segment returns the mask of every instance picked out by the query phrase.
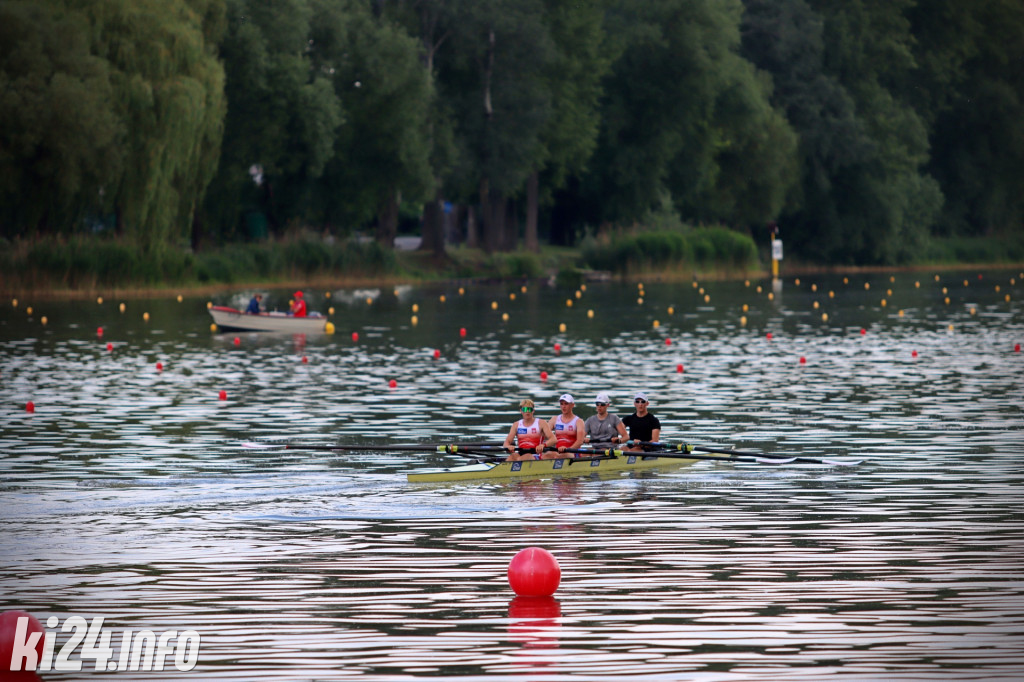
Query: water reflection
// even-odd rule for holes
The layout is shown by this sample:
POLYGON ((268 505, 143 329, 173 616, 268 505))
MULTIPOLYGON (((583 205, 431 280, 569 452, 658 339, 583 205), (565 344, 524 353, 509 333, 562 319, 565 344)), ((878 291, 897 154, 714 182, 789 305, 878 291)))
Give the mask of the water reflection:
MULTIPOLYGON (((124 314, 114 304, 36 302, 32 318, 21 309, 0 309, 0 495, 3 557, 18 557, 0 568, 0 608, 24 608, 39 617, 104 616, 111 629, 198 629, 204 638, 196 677, 246 680, 269 673, 282 680, 545 679, 1017 679, 1024 673, 1024 609, 1021 453, 1024 449, 1024 356, 1012 349, 1024 337, 1017 272, 932 279, 913 274, 813 278, 772 298, 741 282, 702 282, 708 302, 691 285, 647 282, 642 306, 629 285, 591 285, 570 309, 563 290, 482 287, 330 292, 338 333, 313 335, 211 334, 203 299, 129 301, 124 314), (817 456, 865 458, 858 468, 700 463, 641 475, 409 486, 404 471, 454 462, 434 452, 318 451, 280 448, 291 444, 500 442, 519 396, 530 395, 544 418, 556 415, 558 394, 574 393, 584 419, 597 392, 611 392, 614 412, 624 414, 635 389, 647 389, 667 440, 817 456), (512 598, 505 574, 510 557, 529 544, 556 554, 564 576, 549 612, 512 598)), ((46 680, 76 679, 69 673, 47 673, 46 680)), ((146 679, 185 679, 167 671, 146 679)))

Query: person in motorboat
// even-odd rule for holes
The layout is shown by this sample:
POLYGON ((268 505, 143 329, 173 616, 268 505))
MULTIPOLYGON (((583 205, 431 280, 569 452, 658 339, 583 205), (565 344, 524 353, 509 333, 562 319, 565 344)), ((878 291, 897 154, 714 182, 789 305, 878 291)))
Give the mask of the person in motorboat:
POLYGON ((556 452, 544 452, 541 458, 573 457, 575 453, 565 451, 578 449, 582 446, 585 436, 584 421, 574 413, 574 397, 570 394, 562 394, 559 399, 561 413, 550 419, 548 424, 556 439, 556 452))
POLYGON ((246 313, 251 314, 257 315, 261 313, 261 308, 262 294, 256 294, 250 299, 246 313))
POLYGON ((294 295, 294 299, 290 307, 290 314, 296 317, 307 317, 307 308, 305 300, 304 300, 302 291, 296 291, 294 295))
MULTIPOLYGON (((648 410, 649 403, 647 394, 643 392, 637 392, 634 397, 635 412, 621 420, 627 429, 628 428, 630 440, 638 442, 659 442, 661 426, 660 421, 652 414, 648 410)), ((639 450, 651 449, 650 447, 646 448, 634 443, 629 449, 634 451, 639 450)))
POLYGON ((588 418, 584 424, 585 439, 588 444, 598 449, 608 449, 623 443, 627 440, 627 433, 622 421, 618 416, 607 412, 610 404, 610 399, 607 393, 599 393, 595 398, 596 414, 588 418))
POLYGON ((529 399, 524 399, 519 402, 522 418, 513 423, 504 442, 504 448, 509 451, 508 461, 540 459, 546 447, 554 447, 557 441, 548 423, 542 420, 537 419, 534 413, 534 402, 529 399))

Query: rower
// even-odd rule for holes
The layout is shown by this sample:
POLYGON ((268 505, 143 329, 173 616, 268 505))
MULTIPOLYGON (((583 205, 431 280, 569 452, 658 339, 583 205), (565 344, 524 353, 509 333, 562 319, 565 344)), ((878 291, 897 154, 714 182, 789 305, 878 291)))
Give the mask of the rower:
MULTIPOLYGON (((661 427, 660 422, 654 415, 648 412, 648 398, 645 392, 637 392, 634 397, 635 412, 621 420, 628 429, 630 441, 655 442, 659 440, 661 427)), ((633 445, 629 449, 635 451, 646 449, 639 445, 633 445)))
POLYGON ((509 452, 508 461, 540 459, 545 447, 554 447, 557 441, 548 423, 535 417, 533 400, 523 398, 520 402, 520 411, 524 417, 513 423, 503 445, 509 452))
POLYGON ((608 449, 627 440, 627 433, 621 419, 616 415, 608 413, 610 399, 607 393, 599 393, 596 397, 595 402, 597 414, 590 417, 584 422, 584 427, 586 442, 597 449, 608 449))
POLYGON ((583 443, 585 436, 584 421, 573 413, 574 399, 571 394, 564 394, 558 399, 561 413, 550 419, 549 426, 556 439, 556 451, 549 451, 542 454, 542 459, 552 459, 562 457, 574 457, 573 451, 579 449, 583 443))

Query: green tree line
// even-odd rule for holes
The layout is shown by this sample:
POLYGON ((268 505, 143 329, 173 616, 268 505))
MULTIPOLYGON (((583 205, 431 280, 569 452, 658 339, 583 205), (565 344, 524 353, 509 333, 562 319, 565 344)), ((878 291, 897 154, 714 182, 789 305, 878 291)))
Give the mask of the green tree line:
POLYGON ((441 254, 452 237, 491 252, 577 242, 584 234, 606 239, 651 227, 680 231, 683 225, 718 225, 765 240, 768 221, 779 223, 789 252, 822 263, 895 263, 908 261, 934 236, 1013 236, 1024 231, 1024 4, 1017 0, 312 0, 0 0, 0 234, 8 243, 107 234, 147 254, 196 250, 304 230, 336 239, 367 231, 388 248, 403 224, 417 224, 425 249, 441 254))

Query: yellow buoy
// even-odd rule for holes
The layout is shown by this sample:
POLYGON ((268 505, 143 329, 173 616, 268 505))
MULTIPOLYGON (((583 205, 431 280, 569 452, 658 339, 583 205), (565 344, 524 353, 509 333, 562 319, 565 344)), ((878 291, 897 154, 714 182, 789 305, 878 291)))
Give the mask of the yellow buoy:
POLYGON ((644 298, 640 297, 637 299, 637 303, 640 305, 644 304, 643 303, 643 299, 644 298))
POLYGON ((562 334, 563 333, 566 331, 566 327, 565 323, 560 323, 559 326, 559 330, 562 334))
POLYGON ((335 332, 335 325, 331 322, 327 322, 325 325, 325 332, 328 334, 334 334, 335 332))
POLYGON ((947 295, 944 300, 947 305, 950 303, 950 299, 947 295))
POLYGON ((124 313, 126 309, 126 306, 123 302, 119 304, 119 311, 122 313, 124 313))
POLYGON ((102 304, 103 302, 103 298, 101 297, 97 297, 97 304, 102 304))
POLYGON ((644 287, 643 283, 641 282, 639 282, 637 286, 639 287, 637 288, 642 290, 644 287))
POLYGON ((953 324, 949 324, 948 326, 948 330, 949 332, 953 332, 954 330, 954 326, 953 324))
POLYGON ((966 278, 963 283, 965 288, 969 286, 969 282, 966 278))
POLYGON ((995 285, 995 292, 999 293, 998 292, 1000 291, 1000 287, 999 285, 995 285))
POLYGON ((144 312, 143 315, 143 320, 148 322, 150 318, 149 314, 148 312, 144 312))
POLYGON ((699 286, 697 281, 693 281, 692 284, 693 288, 695 288, 695 290, 699 286))
POLYGON ((334 315, 335 311, 335 309, 332 305, 332 307, 329 307, 328 312, 329 315, 334 315))
POLYGON ((26 308, 26 314, 28 315, 32 315, 33 311, 33 308, 30 306, 26 308))
POLYGON ((769 292, 768 295, 768 300, 770 300, 770 301, 774 299, 774 294, 773 292, 769 292))
POLYGON ((216 332, 217 330, 217 326, 215 323, 211 323, 210 326, 210 331, 212 332, 216 332))
POLYGON ((747 323, 747 319, 745 316, 741 316, 740 318, 740 322, 741 326, 745 326, 747 323))
POLYGON ((214 306, 213 305, 211 301, 208 301, 206 305, 207 308, 210 309, 214 306))
POLYGON ((698 291, 698 292, 700 295, 704 295, 705 294, 705 290, 702 286, 698 291))
POLYGON ((19 299, 16 298, 12 299, 12 307, 18 307, 18 300, 19 299))
POLYGON ((887 296, 892 296, 892 291, 891 289, 887 289, 887 296))
POLYGON ((975 307, 971 307, 970 309, 970 313, 971 315, 975 315, 976 313, 976 309, 975 307))
POLYGON ((42 316, 40 320, 41 324, 44 326, 47 324, 48 320, 46 316, 42 316))
POLYGON ((745 313, 749 311, 749 307, 748 304, 743 304, 742 307, 742 311, 745 313))
POLYGON ((177 294, 177 302, 181 303, 182 301, 183 303, 183 297, 180 293, 178 296, 177 294))
POLYGON ((527 293, 527 287, 526 285, 522 285, 520 291, 522 293, 527 293))
POLYGON ((509 300, 513 301, 516 299, 516 295, 515 292, 511 292, 509 295, 509 300))
POLYGON ((816 284, 812 284, 811 287, 812 292, 816 292, 817 290, 817 286, 816 284))
POLYGON ((587 317, 592 319, 594 316, 594 311, 591 309, 590 308, 587 312, 587 317))
POLYGON ((581 299, 582 295, 582 291, 581 290, 577 290, 575 293, 575 298, 577 299, 581 299))
POLYGON ((411 309, 413 313, 417 313, 419 309, 419 308, 418 304, 414 303, 413 305, 412 303, 411 309))
POLYGON ((828 295, 830 299, 835 297, 834 291, 832 291, 830 290, 828 295))
POLYGON ((653 328, 657 329, 658 328, 660 327, 660 323, 658 320, 654 320, 653 323, 653 328))
POLYGON ((934 279, 937 283, 940 279, 940 278, 938 274, 937 273, 934 277, 934 279))
POLYGON ((571 308, 573 305, 573 300, 571 299, 567 299, 566 302, 566 306, 571 308))
POLYGON ((446 302, 446 296, 443 294, 439 296, 439 301, 442 303, 446 302))
POLYGON ((507 322, 509 318, 509 316, 507 312, 502 314, 502 320, 507 322))
POLYGON ((580 287, 580 291, 586 291, 586 284, 581 284, 580 287))
POLYGON ((667 313, 670 315, 674 315, 674 308, 673 306, 669 306, 667 309, 667 313))
POLYGON ((710 299, 710 296, 706 294, 704 296, 704 301, 705 303, 709 303, 710 299))
POLYGON ((372 297, 367 297, 365 300, 367 305, 372 305, 373 301, 372 297))
POLYGON ((899 317, 903 317, 904 316, 904 312, 902 309, 898 311, 898 315, 899 317))
POLYGON ((759 284, 756 288, 756 293, 758 293, 758 294, 762 293, 762 288, 759 284))
POLYGON ((819 303, 818 301, 814 301, 813 303, 813 307, 814 309, 818 309, 819 307, 819 303))
POLYGON ((849 281, 848 277, 844 277, 843 280, 844 285, 849 283, 849 281))
POLYGON ((460 296, 464 295, 465 291, 463 287, 461 287, 458 289, 458 293, 460 296))
POLYGON ((895 278, 894 276, 890 276, 890 282, 894 284, 895 278))
POLYGON ((497 310, 498 308, 498 304, 496 301, 492 301, 491 306, 492 310, 497 310))
POLYGON ((1011 300, 1011 298, 1009 294, 1006 294, 1005 296, 1005 300, 1006 302, 1010 302, 1011 300))
POLYGON ((827 322, 828 320, 828 313, 822 313, 822 320, 823 322, 827 322))
POLYGON ((881 299, 881 305, 882 307, 886 307, 887 306, 887 302, 886 299, 881 299))
POLYGON ((393 290, 393 294, 395 297, 399 297, 400 293, 398 288, 396 288, 393 290))
POLYGON ((799 278, 795 278, 794 282, 795 286, 800 286, 800 280, 799 278))
POLYGON ((948 289, 945 287, 943 287, 942 290, 942 292, 944 295, 948 293, 948 289))
POLYGON ((414 327, 418 324, 418 318, 416 315, 412 315, 411 318, 411 323, 414 327))
POLYGON ((869 290, 870 288, 870 284, 869 282, 865 282, 864 286, 865 290, 869 290))
POLYGON ((329 291, 325 291, 325 295, 324 293, 325 298, 331 298, 331 292, 329 291))
POLYGON ((745 280, 744 283, 745 287, 749 287, 750 286, 750 282, 749 280, 745 280))

